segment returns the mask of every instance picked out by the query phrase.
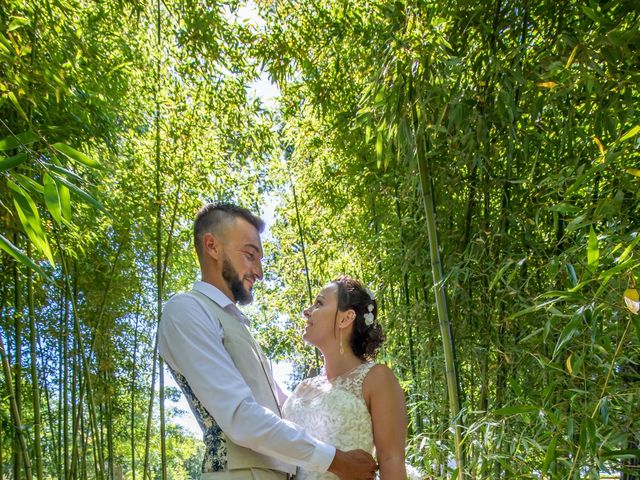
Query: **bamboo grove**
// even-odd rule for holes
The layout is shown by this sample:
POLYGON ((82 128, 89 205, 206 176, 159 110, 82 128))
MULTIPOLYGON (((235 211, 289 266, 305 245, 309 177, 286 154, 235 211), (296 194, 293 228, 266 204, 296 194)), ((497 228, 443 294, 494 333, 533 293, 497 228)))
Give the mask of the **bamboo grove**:
POLYGON ((2 263, 0 269, 0 478, 131 479, 198 478, 201 444, 179 424, 173 402, 180 393, 167 385, 154 340, 162 305, 174 292, 187 289, 197 274, 190 231, 192 218, 203 201, 233 201, 258 211, 275 204, 275 218, 265 239, 265 276, 251 308, 257 335, 274 361, 293 362, 297 379, 318 367, 317 355, 300 341, 301 312, 313 291, 343 272, 362 278, 376 292, 387 339, 379 359, 393 368, 405 389, 410 413, 409 461, 431 478, 622 478, 640 478, 640 323, 637 282, 640 205, 640 10, 635 0, 485 1, 343 1, 226 3, 175 1, 0 0, 0 240, 2 263), (272 107, 259 100, 253 86, 267 75, 281 92, 272 107))

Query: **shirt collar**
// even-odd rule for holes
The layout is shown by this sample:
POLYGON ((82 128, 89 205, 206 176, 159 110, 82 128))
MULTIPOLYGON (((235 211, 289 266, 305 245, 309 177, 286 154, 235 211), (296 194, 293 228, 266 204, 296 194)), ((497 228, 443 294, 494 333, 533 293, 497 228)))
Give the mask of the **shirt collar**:
POLYGON ((219 289, 213 285, 209 283, 202 281, 196 281, 193 286, 193 289, 205 295, 212 300, 217 304, 223 309, 234 302, 228 297, 219 289))

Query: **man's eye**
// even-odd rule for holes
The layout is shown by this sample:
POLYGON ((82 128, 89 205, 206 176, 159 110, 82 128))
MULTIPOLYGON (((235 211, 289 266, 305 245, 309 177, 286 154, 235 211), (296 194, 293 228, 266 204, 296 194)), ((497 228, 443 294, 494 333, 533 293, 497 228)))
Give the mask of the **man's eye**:
POLYGON ((251 261, 253 261, 255 259, 255 255, 251 253, 245 253, 246 257, 251 261))

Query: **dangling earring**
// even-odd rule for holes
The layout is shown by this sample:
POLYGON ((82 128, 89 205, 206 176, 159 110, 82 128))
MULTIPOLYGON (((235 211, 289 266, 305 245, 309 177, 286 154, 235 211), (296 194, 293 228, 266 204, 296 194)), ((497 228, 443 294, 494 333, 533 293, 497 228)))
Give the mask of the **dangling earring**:
POLYGON ((344 353, 343 340, 342 332, 342 329, 340 329, 339 339, 340 343, 339 350, 341 355, 345 354, 344 353))

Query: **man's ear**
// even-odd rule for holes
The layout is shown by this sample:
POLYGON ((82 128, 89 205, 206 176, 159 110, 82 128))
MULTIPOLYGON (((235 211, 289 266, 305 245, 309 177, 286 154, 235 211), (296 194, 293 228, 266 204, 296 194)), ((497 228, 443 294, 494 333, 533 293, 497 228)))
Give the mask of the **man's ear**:
POLYGON ((208 256, 216 260, 220 260, 222 253, 222 244, 219 238, 218 238, 213 234, 209 232, 204 232, 202 239, 203 253, 208 256))

